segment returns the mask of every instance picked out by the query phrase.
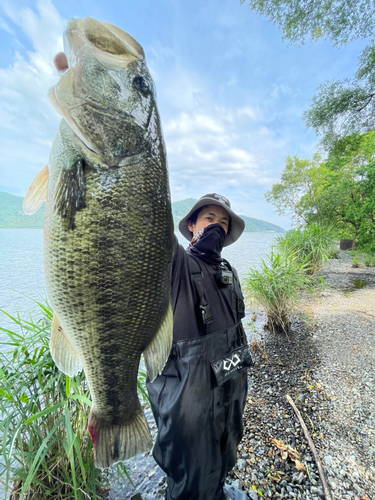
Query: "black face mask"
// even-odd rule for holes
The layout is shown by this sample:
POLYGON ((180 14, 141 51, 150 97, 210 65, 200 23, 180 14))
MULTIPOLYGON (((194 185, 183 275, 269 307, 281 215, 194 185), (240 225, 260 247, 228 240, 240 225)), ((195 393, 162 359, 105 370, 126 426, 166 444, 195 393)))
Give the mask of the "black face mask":
POLYGON ((214 263, 221 262, 221 253, 226 235, 225 231, 221 224, 216 223, 208 226, 201 230, 192 240, 189 246, 188 251, 193 254, 197 255, 208 262, 214 263))

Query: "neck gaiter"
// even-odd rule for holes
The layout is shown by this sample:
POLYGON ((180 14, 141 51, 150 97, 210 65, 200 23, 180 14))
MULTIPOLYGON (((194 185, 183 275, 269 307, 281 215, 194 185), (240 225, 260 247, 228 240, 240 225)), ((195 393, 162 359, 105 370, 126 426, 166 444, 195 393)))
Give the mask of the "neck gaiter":
POLYGON ((221 253, 226 234, 224 228, 218 223, 216 224, 212 224, 202 229, 192 240, 188 248, 188 252, 201 258, 211 263, 218 263, 222 261, 221 257, 221 253))

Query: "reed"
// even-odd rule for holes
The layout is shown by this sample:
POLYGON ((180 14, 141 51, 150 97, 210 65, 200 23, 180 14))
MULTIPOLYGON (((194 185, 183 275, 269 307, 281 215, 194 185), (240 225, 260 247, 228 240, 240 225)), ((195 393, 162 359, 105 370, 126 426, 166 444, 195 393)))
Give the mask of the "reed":
MULTIPOLYGON (((123 480, 130 477, 123 463, 119 463, 104 472, 94 467, 94 452, 92 442, 87 430, 87 423, 91 402, 88 386, 83 372, 76 377, 68 377, 57 369, 50 355, 49 344, 52 311, 48 304, 37 302, 41 313, 37 321, 23 319, 18 315, 14 316, 2 311, 15 327, 7 329, 0 328, 6 339, 1 345, 0 358, 0 434, 2 438, 0 454, 0 463, 1 481, 5 484, 6 499, 19 500, 72 499, 76 500, 91 499, 105 499, 108 495, 110 481, 115 478, 123 480)), ((141 398, 148 400, 145 385, 146 373, 141 369, 138 385, 141 398)))
POLYGON ((265 309, 268 321, 266 327, 270 330, 275 333, 279 332, 288 333, 291 325, 291 314, 300 300, 303 292, 310 292, 314 290, 317 284, 321 284, 325 281, 321 278, 316 278, 310 275, 305 272, 310 270, 310 264, 307 260, 301 261, 300 255, 293 251, 286 253, 279 252, 274 246, 269 253, 263 258, 261 258, 261 264, 259 268, 251 265, 242 281, 243 288, 248 296, 254 298, 259 305, 265 309))
POLYGON ((276 246, 281 253, 288 254, 293 253, 295 258, 300 262, 305 264, 304 267, 306 274, 315 274, 321 269, 325 262, 331 258, 337 257, 338 251, 335 241, 335 236, 332 229, 313 224, 302 228, 293 229, 289 231, 284 235, 277 238, 276 246))

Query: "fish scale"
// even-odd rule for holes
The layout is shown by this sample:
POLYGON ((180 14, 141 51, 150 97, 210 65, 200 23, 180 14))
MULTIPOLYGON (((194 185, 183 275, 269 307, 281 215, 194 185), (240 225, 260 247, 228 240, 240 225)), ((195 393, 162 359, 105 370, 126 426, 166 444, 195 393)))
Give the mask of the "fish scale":
POLYGON ((96 466, 105 467, 150 449, 152 443, 147 424, 137 394, 137 373, 142 352, 151 381, 162 370, 169 354, 172 338, 173 321, 170 303, 173 227, 165 150, 152 80, 145 64, 143 49, 129 34, 112 25, 88 18, 69 21, 66 36, 69 47, 69 68, 61 75, 59 83, 50 90, 50 99, 63 118, 55 137, 47 167, 34 180, 24 204, 25 213, 33 213, 41 200, 40 187, 48 186, 44 233, 44 257, 47 293, 54 310, 50 347, 52 356, 60 369, 71 376, 84 368, 92 399, 89 426, 96 452, 96 466), (121 44, 120 54, 113 53, 121 44), (109 45, 108 53, 102 48, 109 45))

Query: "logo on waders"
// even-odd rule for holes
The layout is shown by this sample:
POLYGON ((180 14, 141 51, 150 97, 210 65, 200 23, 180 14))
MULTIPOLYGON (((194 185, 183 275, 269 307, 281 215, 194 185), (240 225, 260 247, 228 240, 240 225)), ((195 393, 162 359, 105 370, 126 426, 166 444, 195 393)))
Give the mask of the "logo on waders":
POLYGON ((232 367, 234 368, 241 362, 241 358, 236 354, 234 354, 231 359, 228 358, 224 360, 223 365, 223 369, 227 371, 229 371, 232 367))

